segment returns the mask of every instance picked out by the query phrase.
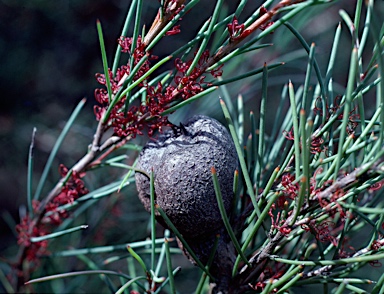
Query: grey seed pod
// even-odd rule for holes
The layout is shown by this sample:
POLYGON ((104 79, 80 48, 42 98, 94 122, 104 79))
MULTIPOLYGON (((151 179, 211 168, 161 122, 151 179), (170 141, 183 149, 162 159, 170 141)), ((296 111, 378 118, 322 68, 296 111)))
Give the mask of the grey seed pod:
MULTIPOLYGON (((233 198, 233 178, 238 160, 233 141, 226 128, 214 119, 199 115, 189 119, 186 123, 160 134, 157 140, 148 142, 141 152, 138 159, 137 168, 149 173, 154 172, 155 201, 164 211, 175 226, 185 238, 189 239, 198 237, 202 240, 213 236, 224 226, 217 203, 211 173, 211 166, 216 169, 226 210, 229 212, 233 198)), ((140 199, 146 210, 150 212, 150 199, 149 178, 141 173, 136 173, 136 184, 140 199)))

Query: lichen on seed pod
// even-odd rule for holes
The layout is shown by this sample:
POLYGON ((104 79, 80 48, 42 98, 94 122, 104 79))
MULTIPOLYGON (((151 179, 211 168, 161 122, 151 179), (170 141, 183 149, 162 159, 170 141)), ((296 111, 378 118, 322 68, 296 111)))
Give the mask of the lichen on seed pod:
MULTIPOLYGON (((159 135, 158 139, 149 141, 140 153, 137 164, 137 168, 142 170, 148 174, 153 170, 154 175, 155 203, 161 207, 175 226, 184 237, 189 239, 198 237, 202 239, 213 236, 223 227, 223 223, 217 202, 211 174, 211 166, 216 169, 225 208, 229 212, 233 198, 233 179, 238 160, 232 139, 225 127, 216 120, 206 116, 199 115, 191 118, 179 127, 175 126, 159 135)), ((136 184, 140 199, 146 210, 150 212, 150 184, 148 176, 142 173, 136 173, 136 184)))

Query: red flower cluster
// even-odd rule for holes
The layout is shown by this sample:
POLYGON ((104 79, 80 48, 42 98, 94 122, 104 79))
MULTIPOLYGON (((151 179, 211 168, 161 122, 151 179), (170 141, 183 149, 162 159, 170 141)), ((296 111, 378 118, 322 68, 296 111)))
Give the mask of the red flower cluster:
MULTIPOLYGON (((160 130, 164 126, 169 125, 167 117, 160 115, 166 110, 177 100, 185 100, 203 91, 205 87, 211 85, 205 81, 205 70, 204 65, 210 56, 208 51, 204 51, 198 63, 188 75, 186 75, 193 61, 184 62, 179 58, 175 60, 175 67, 177 71, 174 79, 175 85, 168 85, 165 88, 159 81, 156 86, 150 85, 148 78, 144 79, 138 86, 142 88, 146 88, 146 100, 138 106, 133 104, 127 109, 127 96, 122 97, 114 106, 110 114, 107 126, 113 128, 116 135, 122 137, 141 135, 144 128, 147 128, 149 136, 152 136, 155 130, 160 130)), ((134 82, 150 70, 151 66, 150 60, 157 59, 157 57, 152 55, 145 50, 145 45, 142 41, 141 37, 138 38, 134 53, 131 52, 132 44, 132 38, 120 37, 118 41, 122 48, 122 52, 130 53, 134 68, 143 58, 148 57, 145 61, 140 63, 140 67, 133 79, 134 82)), ((130 62, 118 69, 115 76, 109 70, 112 94, 116 95, 127 80, 131 71, 130 62)), ((97 120, 101 120, 110 104, 107 89, 95 89, 95 99, 103 106, 95 106, 94 110, 97 120)), ((95 74, 99 83, 106 86, 106 80, 104 74, 95 74)), ((221 67, 209 72, 215 78, 222 75, 221 67)))
POLYGON ((383 246, 382 242, 381 244, 379 240, 374 240, 371 245, 371 249, 375 251, 377 251, 381 249, 382 246, 383 248, 383 246))
MULTIPOLYGON (((332 243, 335 247, 339 246, 339 242, 343 242, 342 243, 339 250, 339 257, 348 256, 344 248, 348 245, 347 244, 348 241, 345 237, 342 241, 336 237, 343 230, 345 223, 345 217, 337 218, 337 219, 332 216, 330 217, 337 221, 325 220, 319 223, 316 223, 316 220, 312 220, 305 224, 301 225, 302 229, 313 234, 318 241, 323 242, 328 242, 332 243)), ((350 250, 355 250, 350 246, 348 246, 350 250)))
POLYGON ((371 187, 367 190, 371 193, 377 190, 381 189, 384 184, 384 183, 383 179, 382 181, 376 183, 371 186, 371 187))
MULTIPOLYGON (((259 281, 255 285, 249 284, 248 285, 250 288, 258 292, 258 293, 263 291, 266 285, 265 281, 278 279, 282 277, 286 272, 286 270, 287 270, 285 265, 281 263, 275 263, 274 269, 270 266, 266 266, 264 270, 260 275, 259 277, 259 281)), ((274 293, 278 292, 278 288, 274 288, 269 290, 268 293, 274 293)))
MULTIPOLYGON (((358 122, 356 122, 360 117, 360 115, 356 113, 356 107, 355 107, 349 112, 348 117, 347 132, 349 135, 354 133, 354 132, 358 125, 358 122)), ((330 117, 330 116, 336 114, 340 109, 343 105, 344 104, 340 104, 341 96, 336 96, 331 106, 327 104, 326 107, 326 117, 327 121, 330 117)), ((322 97, 318 97, 316 102, 315 107, 313 110, 315 114, 322 116, 323 115, 323 111, 321 106, 317 106, 321 101, 322 97)), ((337 118, 338 120, 342 120, 343 118, 343 113, 340 113, 337 118)))
POLYGON ((43 254, 47 252, 48 241, 44 240, 39 242, 31 242, 31 237, 38 237, 46 235, 47 231, 45 227, 40 226, 38 227, 34 226, 30 233, 31 224, 31 220, 27 214, 26 216, 21 219, 20 224, 16 225, 16 230, 18 234, 18 244, 26 247, 25 253, 27 261, 34 262, 36 266, 38 263, 38 257, 43 254))
MULTIPOLYGON (((282 177, 280 182, 282 187, 281 189, 282 195, 278 199, 276 204, 279 209, 284 210, 289 206, 289 202, 295 199, 299 193, 300 187, 299 183, 295 183, 295 176, 286 172, 282 177)), ((337 212, 339 213, 342 224, 347 216, 340 204, 337 203, 337 199, 344 195, 344 191, 340 190, 333 193, 330 199, 325 200, 318 196, 318 200, 321 207, 327 207, 331 203, 335 203, 335 207, 329 208, 328 212, 331 217, 335 217, 337 212)), ((292 231, 289 227, 285 225, 285 218, 281 217, 284 215, 280 212, 276 213, 276 219, 272 211, 277 208, 274 204, 269 212, 273 228, 278 230, 285 235, 287 235, 292 231)), ((317 174, 322 171, 322 169, 318 169, 310 180, 310 186, 309 191, 310 195, 316 195, 334 182, 332 180, 326 181, 321 188, 316 188, 317 183, 316 178, 317 174)), ((328 238, 323 236, 329 236, 326 231, 330 224, 325 222, 316 229, 312 229, 316 232, 316 238, 321 238, 318 240, 323 241, 328 238)), ((286 215, 287 217, 293 212, 289 211, 286 215)))
MULTIPOLYGON (((272 25, 275 22, 269 21, 263 24, 259 27, 262 31, 266 29, 272 25)), ((259 17, 260 17, 267 13, 269 11, 263 6, 261 6, 260 9, 260 13, 259 17)))
POLYGON ((177 25, 175 26, 170 30, 167 32, 166 33, 167 36, 175 35, 180 33, 181 32, 180 27, 180 25, 177 25))
MULTIPOLYGON (((322 152, 327 150, 327 149, 324 145, 323 147, 324 141, 321 137, 312 136, 311 138, 310 153, 314 154, 318 154, 322 152)), ((284 137, 289 140, 292 141, 294 140, 294 133, 293 128, 289 131, 284 130, 283 133, 284 137)), ((302 148, 302 144, 300 141, 300 148, 302 148)))
POLYGON ((289 199, 293 200, 297 195, 299 190, 299 184, 297 183, 294 184, 295 177, 292 175, 288 173, 287 173, 282 176, 281 182, 282 188, 282 195, 278 198, 277 203, 278 208, 283 209, 285 208, 286 203, 289 199))
MULTIPOLYGON (((183 9, 186 7, 185 6, 184 4, 180 4, 179 2, 183 2, 185 1, 175 0, 169 0, 171 1, 166 1, 167 6, 165 7, 164 3, 162 9, 163 7, 164 12, 162 13, 167 14, 171 14, 172 16, 171 20, 172 19, 183 9), (180 7, 177 7, 178 6, 180 7)), ((179 21, 181 19, 180 17, 179 21)))
POLYGON ((245 27, 244 24, 239 24, 237 19, 235 15, 231 23, 227 25, 228 32, 230 37, 230 41, 235 41, 240 38, 240 37, 243 32, 245 27))
MULTIPOLYGON (((244 24, 239 24, 238 20, 237 19, 235 15, 232 21, 232 22, 227 25, 227 29, 229 34, 229 40, 230 42, 239 41, 243 40, 245 38, 253 32, 254 31, 250 28, 246 29, 244 24)), ((257 29, 264 30, 271 26, 274 22, 272 21, 265 21, 265 22, 259 25, 257 29)), ((263 6, 261 6, 260 9, 259 17, 261 17, 267 13, 268 13, 268 10, 263 6)))
MULTIPOLYGON (((178 72, 174 79, 175 82, 178 86, 177 90, 180 90, 181 99, 185 100, 203 91, 205 86, 206 87, 212 84, 205 82, 205 73, 204 65, 208 60, 210 55, 208 50, 204 51, 199 60, 197 65, 196 65, 188 76, 187 73, 191 66, 193 61, 192 59, 187 62, 183 62, 180 58, 175 59, 175 67, 178 72)), ((211 75, 216 78, 222 75, 222 65, 215 69, 210 71, 211 75)), ((174 92, 176 89, 174 87, 174 92)))
POLYGON ((322 242, 330 242, 335 246, 337 246, 338 243, 337 240, 332 233, 335 227, 335 223, 330 221, 325 221, 314 227, 314 228, 316 232, 316 239, 322 242))
MULTIPOLYGON (((58 210, 59 207, 66 204, 73 203, 73 201, 86 194, 89 192, 84 183, 81 179, 84 175, 73 171, 71 175, 66 183, 62 188, 61 192, 49 203, 46 206, 46 210, 48 213, 44 220, 45 223, 49 223, 54 225, 58 225, 62 223, 63 219, 68 218, 68 212, 62 209, 58 210)), ((68 169, 62 163, 59 168, 60 172, 62 178, 68 175, 68 169)))
MULTIPOLYGON (((72 202, 78 198, 88 193, 81 178, 84 175, 74 172, 73 171, 68 180, 62 188, 61 192, 49 203, 45 207, 46 215, 38 225, 32 223, 32 219, 27 215, 21 219, 21 223, 16 226, 16 230, 18 234, 18 244, 22 245, 26 247, 26 258, 37 265, 38 263, 38 257, 46 253, 47 252, 48 240, 45 240, 37 242, 31 242, 31 237, 38 237, 46 235, 51 231, 49 226, 56 226, 62 223, 63 219, 68 218, 68 212, 63 209, 57 209, 61 206, 72 202)), ((68 174, 68 170, 64 165, 60 165, 60 172, 62 177, 64 177, 68 174)), ((40 201, 32 201, 33 209, 36 211, 40 205, 40 201)))
POLYGON ((291 174, 285 173, 282 177, 281 183, 284 188, 283 190, 283 194, 291 199, 293 199, 296 197, 299 190, 299 183, 292 183, 295 181, 295 177, 291 174))
POLYGON ((346 214, 343 209, 343 208, 337 201, 337 199, 345 195, 345 193, 342 189, 336 190, 338 191, 333 192, 331 197, 329 200, 321 199, 319 196, 318 200, 321 207, 325 208, 331 203, 335 204, 335 208, 327 209, 328 212, 331 217, 334 217, 338 211, 340 215, 340 217, 344 218, 346 215, 346 214))
POLYGON ((276 218, 275 219, 272 210, 273 209, 275 208, 274 204, 271 209, 270 209, 268 213, 271 218, 271 228, 276 229, 281 233, 287 237, 292 230, 286 224, 285 219, 281 218, 282 213, 280 212, 277 213, 276 218))
MULTIPOLYGON (((130 135, 135 136, 141 133, 146 124, 150 126, 152 125, 156 125, 156 123, 146 123, 144 115, 147 109, 146 105, 132 106, 127 111, 126 109, 127 97, 123 97, 114 107, 111 112, 108 123, 108 127, 113 127, 114 131, 118 136, 123 137, 130 135)), ((131 38, 120 37, 118 40, 120 46, 123 53, 130 53, 134 68, 144 57, 148 57, 142 64, 133 78, 134 81, 140 78, 149 70, 151 65, 150 61, 158 58, 145 51, 145 46, 140 35, 139 35, 135 48, 133 52, 131 52, 133 39, 131 38)), ((127 79, 132 69, 129 61, 128 64, 120 67, 117 71, 115 77, 109 69, 109 74, 112 94, 116 95, 127 79)), ((109 97, 106 89, 104 88, 95 90, 95 100, 103 106, 94 106, 94 110, 97 120, 101 120, 110 104, 110 100, 115 97, 109 97)), ((106 87, 106 80, 104 74, 97 73, 96 76, 97 81, 106 87)), ((139 86, 147 86, 146 80, 144 80, 139 86)))

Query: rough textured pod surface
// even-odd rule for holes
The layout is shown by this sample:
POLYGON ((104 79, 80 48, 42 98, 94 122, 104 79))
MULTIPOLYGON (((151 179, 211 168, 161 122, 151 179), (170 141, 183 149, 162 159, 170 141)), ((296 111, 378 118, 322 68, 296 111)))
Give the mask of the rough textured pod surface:
MULTIPOLYGON (((155 201, 165 212, 172 222, 184 237, 189 239, 198 237, 202 239, 216 234, 223 225, 215 194, 210 167, 215 167, 218 177, 225 207, 228 213, 233 199, 233 180, 234 172, 237 167, 238 159, 232 139, 225 127, 215 120, 206 116, 199 115, 191 118, 179 127, 175 127, 159 135, 158 140, 148 142, 141 152, 138 159, 137 168, 149 173, 154 172, 155 201)), ((150 198, 149 177, 141 173, 136 173, 136 184, 140 199, 147 211, 150 211, 150 198)))

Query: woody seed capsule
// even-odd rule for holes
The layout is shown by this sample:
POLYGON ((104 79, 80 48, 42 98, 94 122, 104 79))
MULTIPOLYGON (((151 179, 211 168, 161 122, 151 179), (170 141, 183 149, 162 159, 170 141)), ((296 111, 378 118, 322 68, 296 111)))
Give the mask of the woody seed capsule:
MULTIPOLYGON (((157 140, 148 142, 141 152, 136 166, 150 175, 152 168, 154 173, 155 203, 161 207, 178 230, 186 239, 197 238, 205 240, 213 236, 223 228, 223 224, 216 198, 211 173, 211 166, 216 169, 225 208, 229 212, 233 198, 233 180, 234 172, 237 166, 237 156, 232 139, 225 127, 215 120, 206 116, 198 115, 189 119, 186 123, 160 134, 157 140)), ((150 187, 149 178, 141 173, 136 173, 136 184, 140 199, 146 210, 150 212, 150 187)), ((159 220, 163 225, 164 223, 160 218, 159 220)))

